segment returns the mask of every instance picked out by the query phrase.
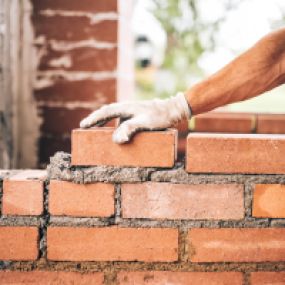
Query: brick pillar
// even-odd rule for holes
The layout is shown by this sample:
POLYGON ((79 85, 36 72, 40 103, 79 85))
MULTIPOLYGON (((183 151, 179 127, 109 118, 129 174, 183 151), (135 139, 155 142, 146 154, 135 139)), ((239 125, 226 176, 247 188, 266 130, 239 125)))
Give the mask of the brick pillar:
POLYGON ((132 10, 132 1, 128 0, 67 0, 31 0, 33 5, 33 13, 32 18, 35 36, 34 44, 37 51, 37 66, 36 79, 34 85, 34 93, 37 103, 39 115, 42 120, 39 144, 39 163, 44 164, 54 152, 59 150, 70 151, 70 133, 72 129, 78 127, 79 121, 93 110, 104 104, 110 103, 122 99, 129 99, 133 93, 133 71, 131 26, 130 22, 132 10))

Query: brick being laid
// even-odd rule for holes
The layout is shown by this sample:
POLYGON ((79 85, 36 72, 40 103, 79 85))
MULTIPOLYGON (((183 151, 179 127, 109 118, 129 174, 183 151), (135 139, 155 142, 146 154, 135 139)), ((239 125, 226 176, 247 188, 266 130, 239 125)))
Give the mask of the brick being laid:
POLYGON ((72 135, 72 165, 79 166, 91 166, 98 165, 113 166, 146 167, 173 167, 177 156, 177 131, 172 129, 164 131, 140 132, 133 137, 130 143, 120 144, 122 145, 117 144, 112 141, 112 136, 114 128, 105 128, 79 129, 73 130, 72 135))

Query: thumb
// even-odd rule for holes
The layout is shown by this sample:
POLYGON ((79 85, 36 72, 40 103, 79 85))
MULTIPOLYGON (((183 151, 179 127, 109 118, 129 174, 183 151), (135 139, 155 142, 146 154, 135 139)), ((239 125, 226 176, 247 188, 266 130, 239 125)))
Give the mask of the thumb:
POLYGON ((124 121, 114 132, 112 138, 114 142, 120 144, 128 142, 131 138, 137 131, 141 129, 145 129, 143 125, 143 119, 139 117, 134 117, 134 118, 124 121))

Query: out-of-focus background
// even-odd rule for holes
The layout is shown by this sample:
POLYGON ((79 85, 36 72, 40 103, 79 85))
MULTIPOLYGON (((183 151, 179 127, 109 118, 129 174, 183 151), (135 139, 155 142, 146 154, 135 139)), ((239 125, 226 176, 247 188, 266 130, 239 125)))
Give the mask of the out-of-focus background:
MULTIPOLYGON (((70 134, 72 129, 78 127, 79 121, 95 109, 105 104, 125 100, 144 100, 156 97, 166 98, 186 89, 216 71, 251 46, 263 36, 271 31, 284 26, 285 20, 285 0, 277 0, 111 0, 0 0, 0 168, 43 167, 48 163, 49 157, 59 150, 70 151, 70 134)), ((285 114, 285 87, 282 86, 257 98, 221 108, 217 112, 234 112, 250 114, 285 114)), ((182 135, 184 139, 191 122, 182 127, 182 135)), ((249 131, 257 131, 255 126, 249 131)))

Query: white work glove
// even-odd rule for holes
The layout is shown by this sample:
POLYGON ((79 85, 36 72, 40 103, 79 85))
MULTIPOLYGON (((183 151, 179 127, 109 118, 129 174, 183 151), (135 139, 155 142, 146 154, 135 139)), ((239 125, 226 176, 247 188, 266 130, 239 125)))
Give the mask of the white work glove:
POLYGON ((191 112, 185 97, 183 93, 180 92, 175 96, 168 99, 154 99, 149 101, 113 103, 102 107, 92 113, 80 122, 80 128, 88 128, 94 125, 101 125, 114 118, 119 117, 125 119, 113 133, 113 141, 120 144, 129 141, 134 133, 141 130, 161 130, 172 126, 183 118, 189 119, 191 115, 191 112))

